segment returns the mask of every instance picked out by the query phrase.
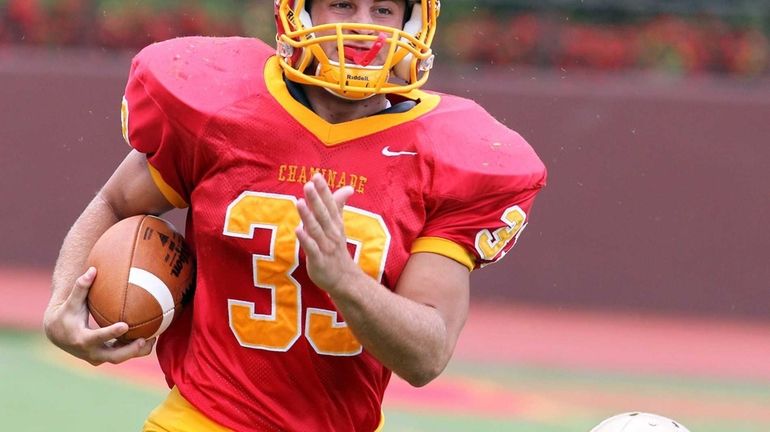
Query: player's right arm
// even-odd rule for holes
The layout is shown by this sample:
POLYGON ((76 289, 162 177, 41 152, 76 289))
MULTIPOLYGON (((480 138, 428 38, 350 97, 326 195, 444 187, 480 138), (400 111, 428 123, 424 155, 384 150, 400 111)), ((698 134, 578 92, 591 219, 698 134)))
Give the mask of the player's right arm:
POLYGON ((71 228, 64 240, 53 274, 51 298, 44 317, 45 333, 53 343, 65 351, 94 365, 105 363, 120 363, 132 358, 148 355, 151 351, 154 341, 136 340, 127 345, 113 345, 110 341, 128 331, 127 323, 116 323, 105 328, 91 329, 88 323, 89 313, 86 302, 87 294, 96 273, 95 269, 86 269, 86 259, 93 245, 106 230, 120 220, 138 214, 161 214, 173 208, 153 181, 145 155, 134 150, 127 156, 104 186, 88 205, 71 228))
MULTIPOLYGON (((124 138, 133 149, 76 221, 65 238, 53 275, 53 290, 44 320, 46 334, 53 343, 73 355, 94 364, 108 362, 117 363, 151 353, 152 343, 139 339, 125 346, 113 345, 110 341, 128 330, 126 323, 117 323, 101 329, 91 329, 88 325, 87 293, 95 275, 93 270, 86 270, 86 259, 93 245, 106 230, 120 220, 138 214, 161 214, 171 209, 173 203, 183 207, 188 196, 167 195, 171 190, 186 190, 190 165, 187 150, 195 138, 176 119, 188 119, 192 110, 177 96, 187 93, 167 84, 181 85, 174 71, 167 62, 175 57, 172 53, 185 53, 194 43, 185 39, 177 39, 152 45, 138 54, 133 61, 126 88, 121 115, 124 138), (166 177, 159 173, 157 167, 162 167, 166 177), (172 110, 175 116, 167 115, 172 110)), ((188 124, 200 125, 205 122, 196 116, 188 124)))

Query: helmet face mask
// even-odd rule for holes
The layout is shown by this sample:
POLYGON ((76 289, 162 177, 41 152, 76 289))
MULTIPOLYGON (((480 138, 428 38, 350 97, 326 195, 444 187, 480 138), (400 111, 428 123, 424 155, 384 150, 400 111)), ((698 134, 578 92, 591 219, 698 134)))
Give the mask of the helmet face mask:
POLYGON ((407 1, 406 19, 403 28, 397 28, 373 24, 343 22, 314 25, 304 0, 275 0, 275 14, 277 26, 277 51, 280 63, 288 79, 300 83, 323 87, 338 97, 354 100, 366 99, 376 94, 404 93, 420 87, 427 81, 434 57, 431 47, 440 8, 440 0, 407 1), (392 75, 404 82, 398 83, 391 82, 392 75))

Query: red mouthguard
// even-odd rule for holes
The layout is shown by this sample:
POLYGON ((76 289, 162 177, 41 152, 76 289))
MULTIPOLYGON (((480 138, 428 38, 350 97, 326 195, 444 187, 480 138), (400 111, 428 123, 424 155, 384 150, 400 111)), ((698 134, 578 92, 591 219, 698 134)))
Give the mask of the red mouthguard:
POLYGON ((365 51, 345 47, 345 55, 353 60, 357 64, 361 66, 367 66, 373 62, 381 50, 383 48, 388 37, 386 33, 380 32, 377 39, 369 50, 365 51))

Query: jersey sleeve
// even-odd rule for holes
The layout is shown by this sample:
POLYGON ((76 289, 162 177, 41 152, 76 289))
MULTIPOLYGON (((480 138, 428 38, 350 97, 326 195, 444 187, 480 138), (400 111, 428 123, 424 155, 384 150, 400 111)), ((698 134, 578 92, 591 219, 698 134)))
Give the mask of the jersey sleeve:
POLYGON ((131 147, 147 156, 148 164, 152 177, 159 189, 170 203, 179 208, 184 208, 188 206, 191 187, 191 160, 190 153, 195 137, 184 131, 173 117, 173 104, 168 103, 167 90, 161 87, 153 75, 152 53, 146 49, 134 58, 124 96, 121 112, 123 137, 131 147))
POLYGON ((187 37, 169 40, 151 45, 142 50, 133 60, 124 96, 122 113, 124 137, 131 147, 147 156, 152 176, 161 191, 171 203, 178 207, 187 207, 195 183, 196 173, 205 170, 205 161, 215 157, 220 148, 200 144, 210 120, 230 106, 241 100, 264 92, 263 67, 268 58, 274 54, 274 49, 254 38, 223 38, 187 37))
POLYGON ((529 145, 521 136, 495 120, 474 103, 471 109, 465 109, 455 115, 435 122, 438 132, 440 145, 434 145, 431 174, 425 199, 427 206, 426 222, 419 237, 412 246, 412 253, 429 252, 441 254, 464 264, 471 270, 499 261, 515 244, 528 222, 535 197, 546 184, 546 168, 529 145), (473 124, 472 130, 458 130, 457 124, 473 124))

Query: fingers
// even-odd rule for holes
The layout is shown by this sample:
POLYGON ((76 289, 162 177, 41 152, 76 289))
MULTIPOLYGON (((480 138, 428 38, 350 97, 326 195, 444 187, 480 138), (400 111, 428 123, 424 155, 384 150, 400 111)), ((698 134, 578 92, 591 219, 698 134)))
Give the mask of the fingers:
POLYGON ((147 356, 151 353, 155 343, 156 343, 157 338, 153 338, 151 339, 146 341, 146 342, 139 352, 139 356, 147 356))
POLYGON ((339 189, 333 193, 333 199, 336 205, 335 207, 338 215, 342 214, 344 207, 351 196, 355 193, 354 189, 350 186, 346 186, 340 189, 339 189))
POLYGON ((355 192, 352 186, 345 186, 332 193, 326 181, 322 175, 316 174, 311 180, 329 213, 333 219, 342 214, 342 211, 347 201, 355 192))
POLYGON ((85 302, 90 288, 96 276, 97 271, 94 267, 90 267, 86 272, 77 279, 68 299, 67 304, 71 307, 81 307, 85 302))
POLYGON ((96 329, 89 331, 86 337, 87 341, 86 344, 97 345, 105 344, 109 341, 120 337, 128 331, 129 327, 126 323, 120 322, 105 327, 96 329))
POLYGON ((95 353, 94 352, 92 364, 110 363, 117 364, 122 363, 133 358, 149 355, 155 342, 155 338, 149 341, 139 338, 125 345, 118 343, 111 346, 106 345, 95 353))
POLYGON ((111 363, 118 363, 137 357, 143 357, 150 354, 157 339, 156 337, 148 340, 141 338, 126 344, 119 343, 113 346, 112 350, 108 354, 109 358, 107 361, 111 363))
POLYGON ((333 249, 338 242, 344 240, 344 230, 341 214, 346 202, 354 193, 353 188, 346 186, 332 193, 322 175, 316 174, 303 188, 306 197, 298 201, 297 206, 303 225, 296 232, 301 245, 307 254, 311 256, 333 249))
POLYGON ((332 193, 324 177, 320 174, 316 174, 311 179, 304 187, 305 196, 310 208, 321 226, 325 229, 329 229, 333 226, 339 228, 341 225, 343 208, 348 200, 354 193, 354 189, 348 185, 332 193))
POLYGON ((115 363, 121 363, 131 358, 148 355, 152 351, 154 340, 148 341, 139 339, 127 344, 116 343, 115 339, 124 335, 130 329, 126 323, 120 322, 101 328, 90 329, 88 325, 88 310, 86 306, 86 300, 91 286, 96 276, 97 272, 95 268, 91 267, 75 281, 73 288, 62 307, 52 313, 49 323, 46 328, 46 333, 53 343, 77 357, 87 361, 93 365, 98 365, 106 362, 115 363))
POLYGON ((321 195, 331 195, 324 183, 324 189, 319 190, 314 177, 313 181, 309 182, 304 186, 305 200, 309 207, 314 217, 323 230, 330 230, 333 226, 331 217, 329 213, 328 201, 324 201, 325 196, 321 195))
POLYGON ((319 174, 314 176, 311 180, 322 201, 330 216, 333 220, 337 220, 340 216, 347 200, 353 195, 354 191, 351 186, 346 186, 332 193, 326 181, 322 175, 319 174))
POLYGON ((302 227, 296 229, 296 234, 302 248, 305 252, 308 257, 313 257, 317 256, 321 253, 319 248, 317 244, 309 234, 302 227))
POLYGON ((298 229, 303 231, 306 234, 310 234, 314 238, 319 238, 323 234, 323 230, 316 217, 309 207, 307 202, 303 199, 300 199, 297 203, 297 208, 303 223, 303 225, 298 229))

